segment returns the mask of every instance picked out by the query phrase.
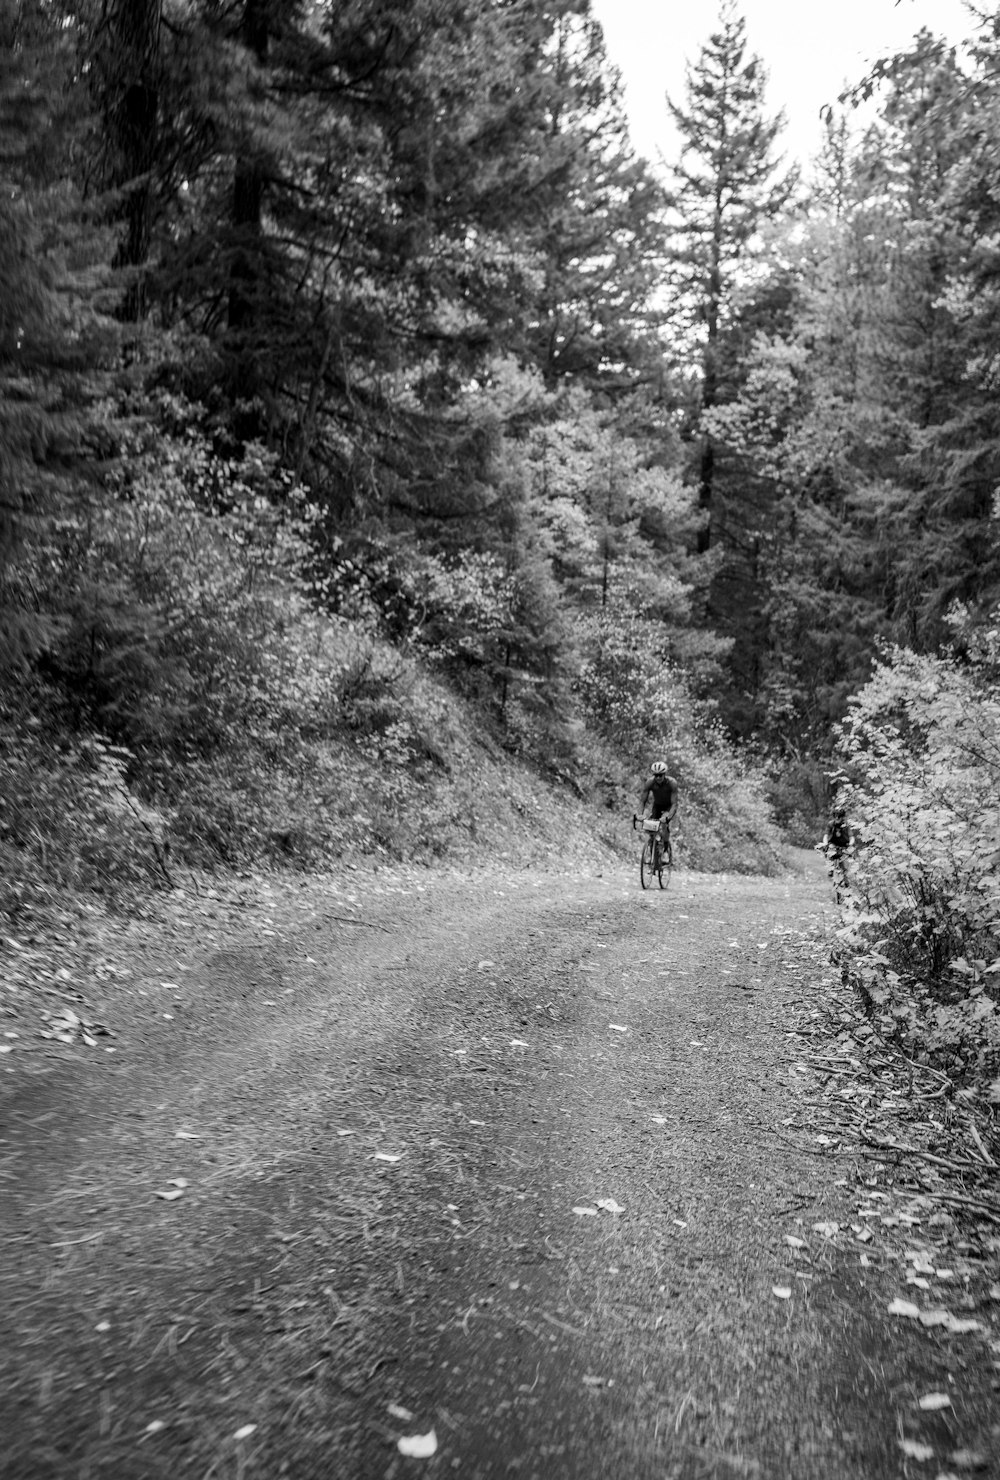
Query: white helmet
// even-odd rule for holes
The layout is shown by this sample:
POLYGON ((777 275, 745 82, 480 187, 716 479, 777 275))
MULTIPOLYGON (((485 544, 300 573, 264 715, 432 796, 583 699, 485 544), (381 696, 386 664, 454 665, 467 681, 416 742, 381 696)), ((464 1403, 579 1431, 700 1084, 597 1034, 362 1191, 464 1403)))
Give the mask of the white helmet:
POLYGON ((651 771, 654 776, 665 776, 667 773, 667 766, 665 762, 661 761, 655 761, 651 767, 651 771))

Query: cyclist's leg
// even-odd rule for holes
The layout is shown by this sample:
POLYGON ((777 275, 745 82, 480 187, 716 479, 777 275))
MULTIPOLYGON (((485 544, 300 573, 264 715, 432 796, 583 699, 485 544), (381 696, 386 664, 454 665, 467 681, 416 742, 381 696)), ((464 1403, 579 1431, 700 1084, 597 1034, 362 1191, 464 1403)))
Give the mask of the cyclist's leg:
POLYGON ((651 843, 655 842, 656 850, 662 850, 662 831, 664 814, 662 810, 653 802, 651 806, 650 819, 659 823, 657 830, 650 833, 650 839, 651 843))

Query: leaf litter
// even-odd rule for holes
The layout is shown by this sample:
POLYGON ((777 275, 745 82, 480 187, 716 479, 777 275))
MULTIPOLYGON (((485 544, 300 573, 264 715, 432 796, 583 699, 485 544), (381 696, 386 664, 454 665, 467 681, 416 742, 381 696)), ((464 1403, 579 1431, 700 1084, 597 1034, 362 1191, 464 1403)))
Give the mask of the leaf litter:
MULTIPOLYGON (((895 1261, 910 1298, 899 1296, 883 1305, 888 1315, 940 1339, 935 1347, 945 1373, 953 1369, 949 1338, 964 1338, 992 1346, 995 1370, 1000 1371, 1000 1341, 990 1341, 991 1328, 969 1311, 988 1268, 986 1254, 1000 1255, 1000 1207, 995 1180, 997 1162, 960 1093, 948 1104, 942 1102, 942 1076, 930 1068, 902 1062, 864 1019, 856 1002, 828 981, 825 1001, 788 1038, 792 1047, 787 1086, 799 1109, 785 1124, 804 1135, 795 1144, 825 1158, 857 1156, 854 1176, 837 1179, 838 1188, 857 1188, 856 1212, 843 1225, 824 1218, 811 1226, 825 1249, 856 1250, 861 1267, 891 1272, 895 1261), (945 1289, 960 1297, 960 1307, 940 1301, 945 1289)), ((952 1480, 989 1465, 989 1456, 969 1446, 950 1454, 935 1480, 952 1480)), ((949 1393, 937 1390, 913 1399, 920 1415, 954 1411, 949 1393)), ((899 1436, 904 1457, 920 1462, 934 1459, 934 1449, 920 1437, 899 1436)), ((782 1241, 796 1258, 811 1258, 805 1239, 787 1233, 782 1241)), ((772 1285, 774 1299, 792 1300, 792 1287, 784 1283, 772 1285)), ((796 1268, 796 1279, 815 1278, 796 1268)), ((980 1306, 989 1298, 980 1290, 980 1306)))

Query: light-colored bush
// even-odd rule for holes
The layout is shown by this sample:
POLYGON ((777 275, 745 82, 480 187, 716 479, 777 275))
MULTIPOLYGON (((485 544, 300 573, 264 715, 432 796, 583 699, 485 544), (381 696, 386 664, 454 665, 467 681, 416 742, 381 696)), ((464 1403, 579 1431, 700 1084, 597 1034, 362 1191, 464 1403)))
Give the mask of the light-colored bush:
POLYGON ((1000 1090, 1000 845, 1000 690, 996 677, 1000 645, 1000 623, 980 635, 970 662, 922 656, 898 648, 887 651, 870 681, 853 701, 842 731, 841 747, 851 780, 840 793, 857 838, 846 862, 845 923, 840 931, 844 964, 882 1032, 912 1056, 926 1056, 978 1090, 1000 1090))

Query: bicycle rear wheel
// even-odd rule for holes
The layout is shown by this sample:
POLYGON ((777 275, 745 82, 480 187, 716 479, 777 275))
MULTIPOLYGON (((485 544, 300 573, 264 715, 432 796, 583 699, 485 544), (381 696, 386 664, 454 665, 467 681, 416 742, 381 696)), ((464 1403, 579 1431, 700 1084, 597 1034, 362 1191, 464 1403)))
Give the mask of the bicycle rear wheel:
POLYGON ((651 887, 654 875, 654 842, 651 835, 646 838, 642 851, 640 862, 640 879, 643 890, 651 887))

